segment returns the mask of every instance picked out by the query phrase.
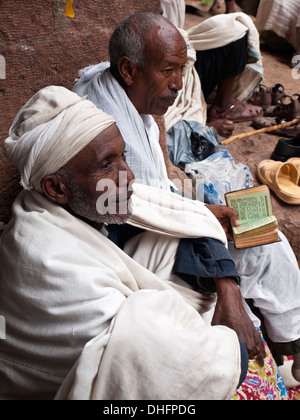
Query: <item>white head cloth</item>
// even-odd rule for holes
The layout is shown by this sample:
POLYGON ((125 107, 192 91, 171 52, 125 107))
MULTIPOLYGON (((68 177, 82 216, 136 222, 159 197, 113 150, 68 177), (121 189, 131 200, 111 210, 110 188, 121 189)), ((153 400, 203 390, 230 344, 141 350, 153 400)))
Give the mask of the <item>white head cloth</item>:
POLYGON ((19 112, 15 118, 9 132, 9 137, 5 140, 4 147, 5 155, 19 170, 21 174, 21 182, 24 188, 28 190, 33 189, 41 193, 41 181, 47 175, 55 173, 87 146, 95 137, 116 122, 113 118, 100 110, 91 102, 85 98, 81 98, 76 94, 63 87, 49 86, 36 93, 19 112))

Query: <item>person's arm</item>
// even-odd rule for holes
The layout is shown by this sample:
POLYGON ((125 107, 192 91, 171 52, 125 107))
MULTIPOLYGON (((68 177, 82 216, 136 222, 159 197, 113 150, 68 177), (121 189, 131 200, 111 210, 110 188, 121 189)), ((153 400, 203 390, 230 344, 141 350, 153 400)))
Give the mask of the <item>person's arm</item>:
POLYGON ((173 273, 185 281, 195 290, 217 294, 217 302, 213 319, 213 325, 224 325, 234 330, 244 343, 251 358, 256 357, 259 363, 263 365, 264 353, 264 347, 258 334, 244 307, 239 287, 240 277, 228 249, 220 242, 211 238, 185 238, 180 240, 175 261, 173 268, 173 273))
POLYGON ((240 289, 234 280, 229 278, 224 278, 220 279, 214 279, 217 291, 217 302, 212 322, 212 325, 224 325, 234 330, 244 343, 247 349, 250 359, 256 359, 260 366, 264 366, 264 359, 266 355, 263 342, 260 335, 254 326, 247 313, 242 302, 240 289))

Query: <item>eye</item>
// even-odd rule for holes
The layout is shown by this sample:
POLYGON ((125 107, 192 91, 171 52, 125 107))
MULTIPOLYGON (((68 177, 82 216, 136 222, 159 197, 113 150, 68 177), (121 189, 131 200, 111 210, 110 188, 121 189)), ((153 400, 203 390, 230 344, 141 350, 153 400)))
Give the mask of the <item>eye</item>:
POLYGON ((111 168, 111 162, 109 161, 104 161, 101 166, 102 171, 103 170, 107 170, 111 168))
POLYGON ((173 68, 168 68, 162 71, 162 73, 163 73, 165 77, 170 77, 173 73, 174 69, 173 71, 173 68))

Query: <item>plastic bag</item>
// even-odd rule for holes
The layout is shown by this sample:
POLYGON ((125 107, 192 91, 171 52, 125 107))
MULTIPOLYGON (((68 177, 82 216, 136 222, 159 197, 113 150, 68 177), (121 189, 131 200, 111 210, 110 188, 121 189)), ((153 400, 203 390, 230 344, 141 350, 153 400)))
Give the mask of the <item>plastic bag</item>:
POLYGON ((197 199, 208 204, 215 204, 226 205, 225 195, 227 192, 253 187, 253 178, 248 167, 241 163, 235 164, 234 160, 227 150, 220 150, 201 162, 196 162, 186 165, 185 170, 186 174, 193 180, 193 185, 196 190, 197 195, 197 199))

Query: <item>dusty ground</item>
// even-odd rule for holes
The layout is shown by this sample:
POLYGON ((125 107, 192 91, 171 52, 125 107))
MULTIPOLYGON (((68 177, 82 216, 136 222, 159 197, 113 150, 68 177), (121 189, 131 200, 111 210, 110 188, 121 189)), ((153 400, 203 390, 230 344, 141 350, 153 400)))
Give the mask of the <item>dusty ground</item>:
MULTIPOLYGON (((272 134, 260 134, 233 143, 228 146, 228 150, 232 155, 236 162, 243 162, 249 167, 255 179, 256 184, 260 183, 257 177, 257 167, 260 161, 270 158, 273 151, 280 137, 272 134)), ((262 46, 262 50, 264 70, 264 79, 263 83, 267 86, 272 86, 278 83, 284 84, 287 95, 292 95, 296 93, 300 93, 300 79, 296 80, 292 77, 292 71, 290 67, 291 57, 289 53, 276 53, 262 46)), ((295 253, 300 266, 300 223, 299 214, 300 206, 295 206, 286 204, 280 200, 272 192, 272 198, 273 210, 278 219, 280 230, 285 233, 295 253)), ((187 13, 185 27, 187 28, 198 24, 210 15, 204 12, 201 16, 187 13)), ((236 134, 252 131, 251 123, 236 124, 235 133, 236 134)))

